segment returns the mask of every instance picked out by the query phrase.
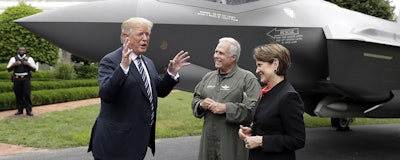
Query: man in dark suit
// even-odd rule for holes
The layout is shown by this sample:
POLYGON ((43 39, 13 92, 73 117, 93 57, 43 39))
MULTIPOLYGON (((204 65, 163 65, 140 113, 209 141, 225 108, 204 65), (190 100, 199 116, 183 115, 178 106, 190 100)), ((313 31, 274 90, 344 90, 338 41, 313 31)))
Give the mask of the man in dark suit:
POLYGON ((167 74, 161 78, 158 74, 154 64, 150 59, 143 55, 146 51, 149 44, 151 30, 153 23, 148 20, 143 18, 135 17, 127 20, 122 23, 121 30, 121 42, 123 42, 123 46, 103 57, 100 62, 98 74, 99 84, 99 93, 101 100, 101 107, 100 112, 93 127, 88 151, 92 151, 94 159, 105 160, 137 160, 144 159, 147 151, 147 145, 151 148, 154 156, 155 150, 155 128, 157 105, 157 97, 164 97, 168 95, 173 88, 178 82, 178 73, 182 67, 189 65, 189 56, 187 52, 181 51, 172 59, 168 65, 167 74))

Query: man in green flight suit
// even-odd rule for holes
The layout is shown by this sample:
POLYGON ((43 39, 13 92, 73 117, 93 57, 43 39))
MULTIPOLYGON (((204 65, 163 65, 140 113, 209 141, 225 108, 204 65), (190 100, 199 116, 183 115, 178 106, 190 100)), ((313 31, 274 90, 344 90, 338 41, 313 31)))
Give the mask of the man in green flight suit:
POLYGON ((238 134, 239 126, 245 124, 249 125, 251 121, 251 111, 259 97, 261 87, 255 75, 250 72, 241 68, 237 64, 241 50, 239 42, 230 37, 224 37, 220 39, 213 56, 216 70, 207 73, 195 87, 194 96, 192 103, 192 110, 195 117, 204 119, 203 129, 200 143, 199 160, 247 160, 248 156, 248 152, 243 141, 239 138, 238 134))

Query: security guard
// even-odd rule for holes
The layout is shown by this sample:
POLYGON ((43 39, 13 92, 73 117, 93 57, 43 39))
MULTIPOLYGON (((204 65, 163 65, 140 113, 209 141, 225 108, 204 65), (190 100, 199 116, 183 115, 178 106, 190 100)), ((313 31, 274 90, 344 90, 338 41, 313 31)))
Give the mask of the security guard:
POLYGON ((31 75, 31 71, 35 72, 37 69, 37 67, 32 57, 28 57, 26 53, 26 49, 23 47, 19 47, 18 49, 18 53, 15 57, 11 57, 7 66, 7 69, 10 73, 13 69, 15 71, 14 72, 12 76, 13 84, 13 89, 16 96, 16 103, 18 111, 14 114, 17 115, 23 114, 23 109, 25 106, 27 116, 33 116, 32 109, 32 103, 30 98, 31 90, 31 80, 30 82, 31 75))

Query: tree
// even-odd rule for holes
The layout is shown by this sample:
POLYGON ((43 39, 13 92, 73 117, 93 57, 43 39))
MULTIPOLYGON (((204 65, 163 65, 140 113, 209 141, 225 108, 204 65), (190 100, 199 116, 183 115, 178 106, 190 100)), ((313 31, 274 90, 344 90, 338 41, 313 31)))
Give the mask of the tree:
POLYGON ((42 10, 33 7, 21 1, 18 6, 8 7, 0 16, 0 54, 0 62, 8 62, 9 58, 17 54, 17 50, 19 46, 23 46, 27 49, 27 53, 32 57, 38 62, 47 64, 53 66, 55 65, 59 57, 58 55, 59 49, 58 47, 43 39, 33 34, 24 28, 14 23, 13 21, 21 18, 41 12, 42 10))
POLYGON ((325 0, 327 1, 335 4, 341 7, 356 11, 373 16, 392 21, 395 21, 396 19, 394 12, 395 7, 390 5, 391 1, 392 0, 325 0))

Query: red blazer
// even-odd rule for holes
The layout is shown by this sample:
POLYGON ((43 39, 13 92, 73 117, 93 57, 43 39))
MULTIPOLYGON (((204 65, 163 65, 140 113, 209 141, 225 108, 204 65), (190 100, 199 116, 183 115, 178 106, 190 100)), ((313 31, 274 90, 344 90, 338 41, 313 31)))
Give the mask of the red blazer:
POLYGON ((305 144, 305 127, 303 119, 304 108, 303 103, 299 95, 287 80, 285 79, 279 83, 269 91, 263 95, 252 112, 253 116, 252 135, 258 135, 263 136, 262 147, 251 149, 249 155, 249 160, 296 160, 295 150, 303 148, 305 144))

